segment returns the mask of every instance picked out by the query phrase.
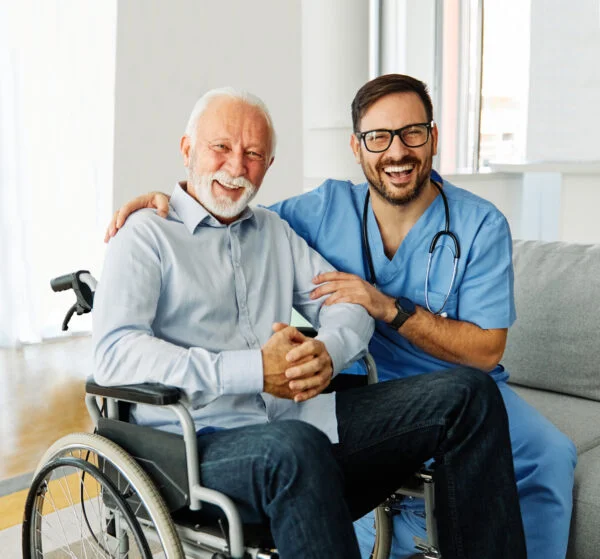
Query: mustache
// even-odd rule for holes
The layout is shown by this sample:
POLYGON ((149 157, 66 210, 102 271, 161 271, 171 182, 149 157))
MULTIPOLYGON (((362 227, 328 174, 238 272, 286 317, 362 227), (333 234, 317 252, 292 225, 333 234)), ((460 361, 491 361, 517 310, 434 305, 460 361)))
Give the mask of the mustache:
POLYGON ((255 190, 256 188, 254 184, 250 181, 244 177, 233 177, 228 173, 224 171, 220 170, 215 172, 208 175, 209 181, 215 180, 222 184, 238 187, 240 187, 251 190, 255 190))
POLYGON ((382 160, 378 163, 376 167, 378 171, 382 171, 384 167, 389 166, 398 166, 414 164, 417 165, 421 162, 418 158, 410 156, 406 156, 399 160, 392 158, 387 158, 382 160))

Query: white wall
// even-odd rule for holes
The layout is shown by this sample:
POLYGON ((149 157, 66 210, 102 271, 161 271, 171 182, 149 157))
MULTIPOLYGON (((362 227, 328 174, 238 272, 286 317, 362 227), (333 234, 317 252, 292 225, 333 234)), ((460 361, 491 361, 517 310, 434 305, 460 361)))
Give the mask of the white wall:
POLYGON ((300 0, 252 0, 229 0, 221 2, 206 0, 129 0, 118 2, 115 106, 114 209, 138 194, 152 190, 170 191, 176 180, 186 178, 177 146, 195 100, 208 89, 228 85, 251 91, 261 97, 270 108, 278 135, 278 149, 275 161, 256 199, 257 203, 269 203, 302 191, 301 31, 300 0))
POLYGON ((356 163, 349 144, 352 132, 351 103, 357 91, 368 79, 369 41, 369 19, 368 2, 364 0, 302 0, 302 63, 304 158, 304 188, 308 190, 314 188, 327 178, 349 179, 362 181, 362 172, 356 163))
POLYGON ((531 33, 529 111, 527 157, 528 161, 583 161, 600 160, 600 143, 597 139, 597 132, 600 127, 600 111, 598 103, 600 99, 600 3, 596 0, 580 0, 569 2, 562 0, 531 0, 531 33))

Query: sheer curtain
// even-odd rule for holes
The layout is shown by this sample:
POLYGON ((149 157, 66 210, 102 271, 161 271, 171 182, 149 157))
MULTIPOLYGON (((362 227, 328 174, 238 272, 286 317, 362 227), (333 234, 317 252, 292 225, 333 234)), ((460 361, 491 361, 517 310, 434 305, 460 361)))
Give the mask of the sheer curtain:
MULTIPOLYGON (((116 41, 116 1, 72 0, 0 0, 0 346, 14 346, 21 342, 33 342, 59 334, 62 317, 72 302, 72 294, 52 294, 48 284, 50 277, 85 268, 99 274, 103 254, 102 231, 110 215, 113 175, 114 85, 116 41)), ((86 329, 90 323, 79 320, 73 327, 86 329)))

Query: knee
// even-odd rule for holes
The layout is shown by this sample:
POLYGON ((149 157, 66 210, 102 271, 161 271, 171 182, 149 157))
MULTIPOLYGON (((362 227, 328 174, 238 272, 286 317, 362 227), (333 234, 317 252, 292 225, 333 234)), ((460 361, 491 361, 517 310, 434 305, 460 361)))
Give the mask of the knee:
POLYGON ((279 463, 287 463, 301 469, 306 468, 314 468, 315 462, 329 462, 334 460, 330 441, 324 433, 315 427, 305 422, 293 420, 274 422, 272 432, 273 442, 269 450, 270 458, 279 463))
POLYGON ((577 455, 575 445, 568 437, 549 422, 545 423, 530 431, 529 436, 521 443, 520 448, 516 447, 513 449, 515 456, 515 467, 518 479, 531 473, 537 478, 572 480, 574 475, 574 471, 577 461, 577 455))
POLYGON ((470 402, 472 407, 476 409, 485 409, 489 408, 501 411, 505 415, 506 412, 502 397, 497 385, 490 375, 476 369, 468 367, 460 367, 449 371, 454 381, 454 387, 462 390, 463 397, 470 402))
POLYGON ((499 391, 496 384, 489 374, 481 371, 481 370, 470 367, 458 367, 451 370, 451 374, 462 383, 466 386, 472 388, 478 392, 491 392, 495 394, 499 391))

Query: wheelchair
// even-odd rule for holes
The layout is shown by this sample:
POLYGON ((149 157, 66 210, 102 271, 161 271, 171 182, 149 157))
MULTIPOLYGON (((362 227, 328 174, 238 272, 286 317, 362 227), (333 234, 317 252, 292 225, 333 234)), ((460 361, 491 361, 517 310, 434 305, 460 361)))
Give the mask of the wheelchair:
MULTIPOLYGON (((196 432, 191 416, 181 401, 182 393, 175 387, 153 384, 104 387, 89 379, 86 383, 86 405, 95 425, 94 433, 74 433, 59 439, 43 455, 35 472, 26 500, 22 530, 23 558, 119 558, 278 559, 278 555, 267 526, 243 524, 234 502, 225 494, 200 486, 196 432), (166 407, 178 416, 184 435, 178 435, 127 422, 131 403, 166 407)), ((390 551, 394 502, 402 496, 424 497, 426 501, 428 541, 416 541, 420 553, 411 556, 438 559, 432 472, 423 468, 409 485, 401 488, 375 511, 376 539, 371 558, 388 559, 390 551)), ((63 331, 74 314, 80 315, 92 311, 96 282, 88 271, 83 270, 51 280, 53 291, 74 290, 77 299, 63 320, 63 331)), ((369 383, 377 381, 375 362, 368 354, 364 359, 369 383)), ((341 384, 355 383, 357 379, 342 378, 352 375, 342 375, 341 384)))

